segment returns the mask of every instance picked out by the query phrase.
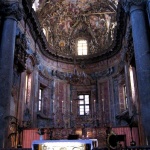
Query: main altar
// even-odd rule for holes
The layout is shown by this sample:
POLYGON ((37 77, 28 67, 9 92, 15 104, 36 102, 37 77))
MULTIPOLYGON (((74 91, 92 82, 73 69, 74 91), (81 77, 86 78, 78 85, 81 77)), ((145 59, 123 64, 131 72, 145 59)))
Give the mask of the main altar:
POLYGON ((83 139, 79 140, 81 139, 77 140, 36 140, 32 142, 32 150, 92 150, 93 148, 98 146, 98 142, 97 139, 87 139, 81 140, 83 139))

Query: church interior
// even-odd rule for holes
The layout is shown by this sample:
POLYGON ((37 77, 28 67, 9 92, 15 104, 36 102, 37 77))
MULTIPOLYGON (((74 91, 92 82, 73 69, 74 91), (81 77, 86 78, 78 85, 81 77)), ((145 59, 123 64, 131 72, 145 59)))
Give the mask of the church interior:
MULTIPOLYGON (((91 139, 96 140, 96 145, 93 149, 99 150, 110 149, 134 149, 139 150, 150 149, 150 79, 150 0, 0 0, 0 120, 0 149, 10 148, 31 150, 33 140, 54 142, 60 140, 72 140, 87 141, 91 139)), ((32 150, 50 150, 47 148, 37 148, 35 146, 32 150)), ((80 150, 89 150, 91 149, 85 148, 80 150)), ((67 150, 64 146, 61 150, 67 150)))

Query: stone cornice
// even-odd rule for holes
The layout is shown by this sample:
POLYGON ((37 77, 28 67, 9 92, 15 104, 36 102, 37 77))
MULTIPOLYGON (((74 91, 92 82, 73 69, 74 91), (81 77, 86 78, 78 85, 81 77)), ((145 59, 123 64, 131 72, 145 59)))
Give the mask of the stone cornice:
POLYGON ((23 12, 22 5, 17 1, 8 1, 0 0, 0 9, 1 7, 0 11, 0 15, 3 17, 10 17, 19 21, 21 20, 23 16, 23 12))

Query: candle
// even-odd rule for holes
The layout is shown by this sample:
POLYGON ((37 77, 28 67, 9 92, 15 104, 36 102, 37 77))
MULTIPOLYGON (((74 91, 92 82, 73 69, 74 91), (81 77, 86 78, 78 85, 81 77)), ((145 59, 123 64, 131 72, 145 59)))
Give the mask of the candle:
POLYGON ((87 132, 87 137, 86 137, 88 140, 88 134, 87 132))
POLYGON ((62 114, 64 112, 63 107, 63 100, 62 103, 62 114))
POLYGON ((70 105, 71 109, 71 113, 72 111, 72 99, 71 102, 71 107, 70 105))
POLYGON ((54 114, 54 99, 53 102, 53 107, 52 111, 54 114))
POLYGON ((102 105, 103 110, 102 108, 103 112, 104 110, 104 99, 102 99, 102 103, 103 107, 102 105))
POLYGON ((95 100, 94 101, 94 113, 96 111, 95 100))

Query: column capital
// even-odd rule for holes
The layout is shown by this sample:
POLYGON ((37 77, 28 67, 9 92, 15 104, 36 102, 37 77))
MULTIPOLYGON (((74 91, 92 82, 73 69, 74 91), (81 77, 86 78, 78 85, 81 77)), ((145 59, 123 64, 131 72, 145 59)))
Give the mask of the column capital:
POLYGON ((126 13, 130 12, 131 5, 132 7, 133 5, 136 6, 142 6, 148 1, 146 0, 122 0, 121 3, 122 3, 122 7, 123 7, 126 13))
POLYGON ((0 11, 0 15, 4 17, 10 17, 16 20, 20 21, 22 19, 23 15, 23 10, 22 6, 18 0, 0 0, 0 9, 1 7, 0 11))

